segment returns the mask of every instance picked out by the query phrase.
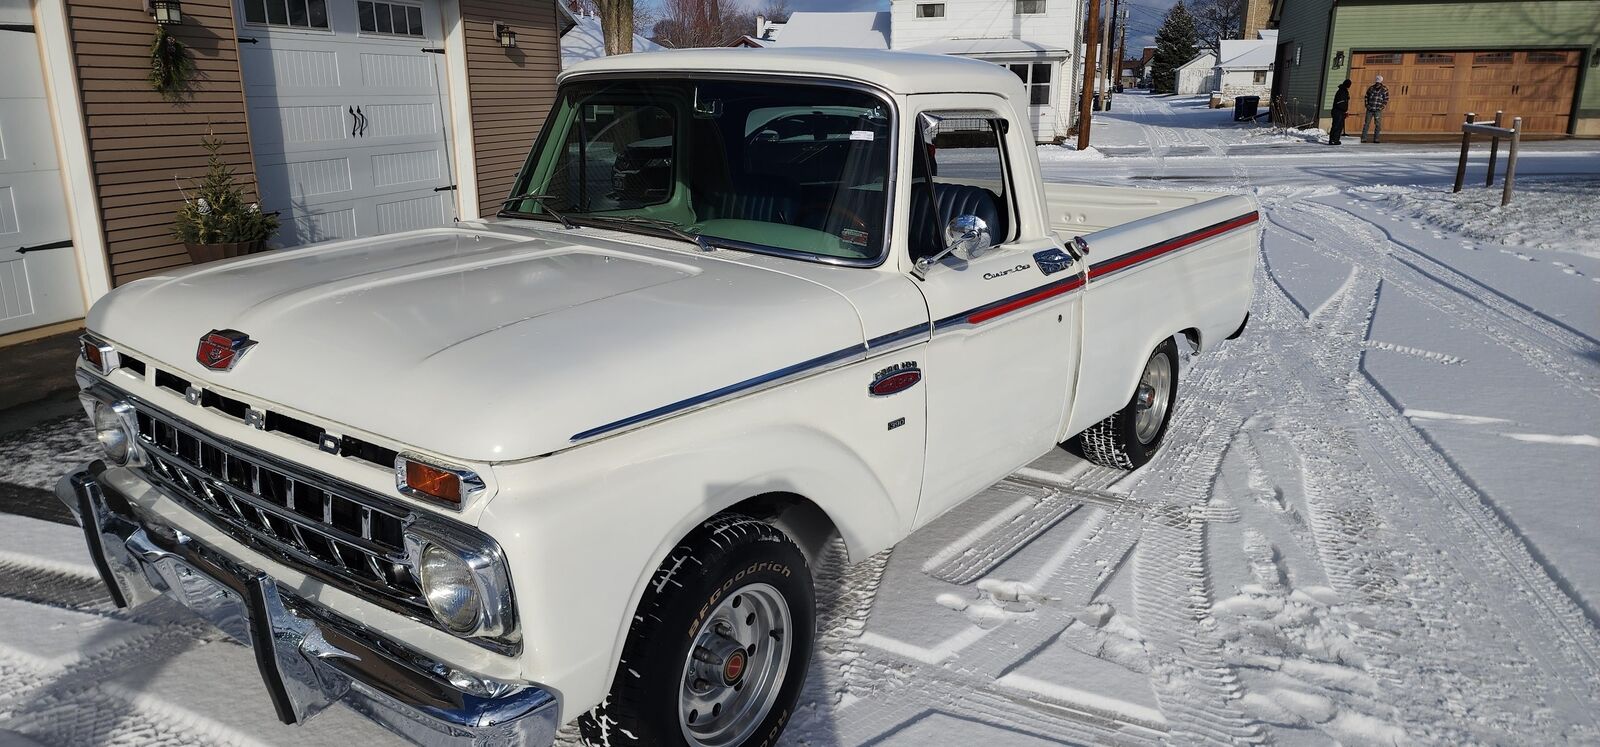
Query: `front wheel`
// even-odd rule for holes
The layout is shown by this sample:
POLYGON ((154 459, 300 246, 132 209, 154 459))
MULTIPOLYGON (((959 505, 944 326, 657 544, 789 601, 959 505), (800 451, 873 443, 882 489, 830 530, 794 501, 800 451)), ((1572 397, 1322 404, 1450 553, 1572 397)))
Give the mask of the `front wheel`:
POLYGON ((1177 346, 1172 338, 1167 338, 1152 352, 1142 372, 1134 394, 1125 407, 1070 439, 1066 445, 1068 449, 1091 461, 1105 466, 1129 470, 1142 466, 1154 456, 1165 436, 1177 396, 1177 346))
POLYGON ((814 591, 808 565, 799 547, 776 527, 744 516, 724 515, 708 521, 683 541, 657 571, 641 600, 607 701, 578 719, 580 734, 589 745, 686 745, 690 747, 734 747, 774 743, 791 716, 802 686, 814 636, 814 591))

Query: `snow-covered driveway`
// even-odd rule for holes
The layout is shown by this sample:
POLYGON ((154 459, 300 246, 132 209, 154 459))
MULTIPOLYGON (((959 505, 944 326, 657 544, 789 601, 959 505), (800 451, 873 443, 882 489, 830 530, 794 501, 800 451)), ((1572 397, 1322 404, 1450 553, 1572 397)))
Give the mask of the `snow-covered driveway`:
MULTIPOLYGON (((1428 146, 1330 147, 1227 122, 1227 113, 1125 94, 1113 115, 1096 121, 1100 154, 1042 148, 1048 178, 1159 186, 1253 189, 1267 214, 1254 308, 1246 336, 1186 362, 1170 442, 1151 466, 1130 475, 1092 467, 1061 451, 1020 472, 888 551, 847 567, 836 557, 824 564, 820 650, 786 743, 928 745, 1193 742, 1524 743, 1600 742, 1600 544, 1592 540, 1600 509, 1600 253, 1582 237, 1592 224, 1557 230, 1538 222, 1599 212, 1600 147, 1531 144, 1521 166, 1523 211, 1473 212, 1446 198, 1455 152, 1428 146), (1570 251, 1492 240, 1539 235, 1570 251)), ((75 528, 0 516, 0 726, 47 744, 357 744, 391 739, 342 708, 331 709, 300 730, 276 726, 248 653, 171 610, 116 614, 93 583, 75 528)), ((72 420, 0 446, 0 481, 42 485, 72 457, 50 455, 86 441, 72 420)))

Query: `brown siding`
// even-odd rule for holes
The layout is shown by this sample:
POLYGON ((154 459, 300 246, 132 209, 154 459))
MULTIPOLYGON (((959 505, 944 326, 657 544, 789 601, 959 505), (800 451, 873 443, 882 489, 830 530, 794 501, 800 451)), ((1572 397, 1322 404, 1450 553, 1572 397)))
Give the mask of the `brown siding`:
POLYGON ((462 0, 470 108, 472 118, 480 212, 488 217, 498 211, 552 104, 560 57, 554 2, 560 0, 462 0), (518 48, 508 50, 499 46, 493 25, 496 20, 509 24, 517 35, 518 48))
POLYGON ((170 236, 173 215, 182 200, 175 177, 186 187, 204 172, 206 154, 199 140, 209 130, 225 142, 222 153, 249 195, 255 195, 255 173, 250 150, 232 7, 229 0, 183 0, 183 22, 170 31, 191 48, 198 72, 190 97, 179 103, 168 102, 145 83, 149 51, 156 27, 142 0, 65 0, 94 177, 101 208, 113 285, 190 263, 183 246, 170 236))

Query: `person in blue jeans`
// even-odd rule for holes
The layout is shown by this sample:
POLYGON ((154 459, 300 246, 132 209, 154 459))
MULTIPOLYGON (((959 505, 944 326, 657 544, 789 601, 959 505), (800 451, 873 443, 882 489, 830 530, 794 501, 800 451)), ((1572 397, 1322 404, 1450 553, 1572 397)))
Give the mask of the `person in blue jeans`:
POLYGON ((1372 143, 1381 143, 1382 112, 1389 102, 1389 91, 1383 83, 1382 75, 1375 77, 1375 82, 1365 91, 1364 100, 1366 110, 1361 137, 1361 142, 1366 142, 1367 134, 1370 125, 1373 132, 1372 143))

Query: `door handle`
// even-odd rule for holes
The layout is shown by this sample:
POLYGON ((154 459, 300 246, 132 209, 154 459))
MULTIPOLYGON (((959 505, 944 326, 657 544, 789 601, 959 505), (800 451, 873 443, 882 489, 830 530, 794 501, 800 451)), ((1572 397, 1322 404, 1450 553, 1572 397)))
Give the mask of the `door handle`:
POLYGON ((359 119, 360 137, 365 137, 368 122, 366 116, 362 111, 360 106, 356 106, 356 115, 359 119))
POLYGON ((352 118, 352 124, 351 137, 356 137, 359 126, 359 118, 353 107, 347 107, 348 112, 352 118))

